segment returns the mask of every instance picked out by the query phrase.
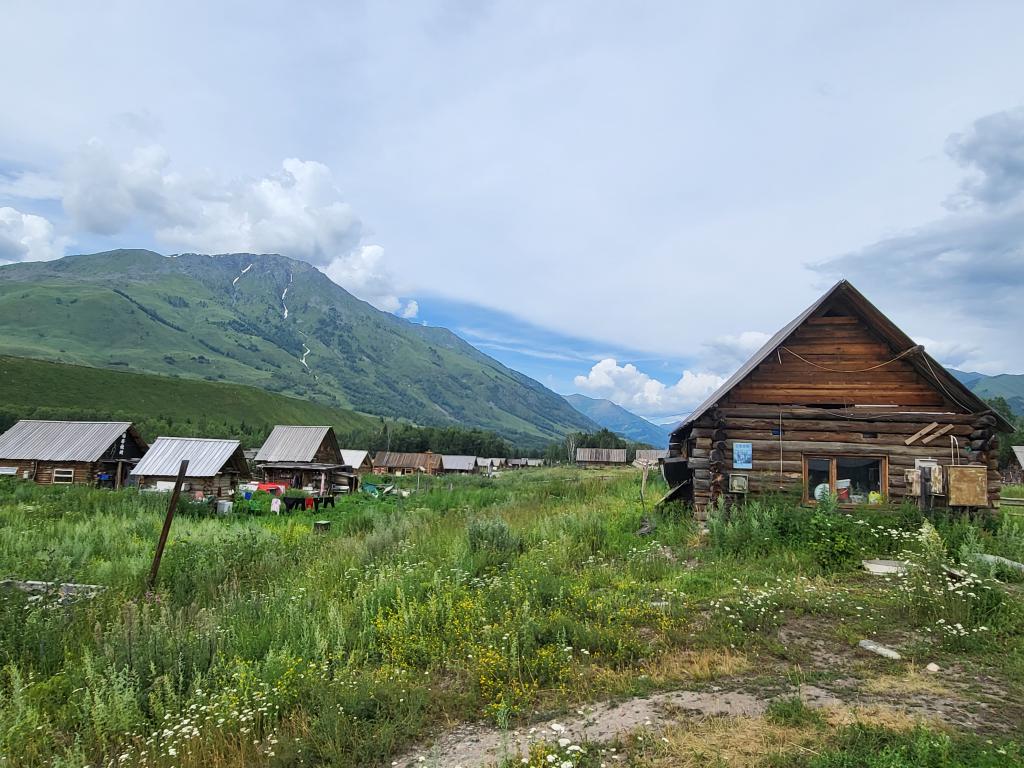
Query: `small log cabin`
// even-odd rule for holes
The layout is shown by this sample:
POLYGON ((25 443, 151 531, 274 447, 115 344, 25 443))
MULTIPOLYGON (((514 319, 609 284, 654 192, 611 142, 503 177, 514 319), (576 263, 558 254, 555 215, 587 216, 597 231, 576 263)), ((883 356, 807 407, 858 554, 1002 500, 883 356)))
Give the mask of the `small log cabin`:
POLYGON ((334 430, 329 426, 296 426, 276 425, 257 453, 254 460, 258 470, 266 482, 285 484, 295 488, 308 488, 321 493, 329 493, 335 490, 356 491, 359 480, 352 467, 344 462, 334 430))
POLYGON ((189 460, 185 481, 188 485, 187 494, 194 497, 221 499, 232 499, 240 482, 250 479, 250 471, 238 440, 174 437, 159 437, 141 460, 130 473, 141 489, 170 490, 176 478, 182 460, 189 460))
POLYGON ((441 466, 443 474, 474 474, 477 470, 477 457, 473 456, 455 455, 441 455, 441 466))
POLYGON ((941 467, 929 487, 937 494, 936 505, 988 507, 998 501, 1000 478, 997 466, 998 433, 1012 431, 1012 426, 943 368, 846 280, 839 282, 780 331, 672 432, 663 471, 672 489, 666 498, 692 503, 699 518, 717 501, 739 501, 746 493, 796 492, 808 505, 831 493, 843 504, 877 504, 919 495, 922 468, 941 467))
POLYGON ((1020 484, 1024 483, 1024 446, 1012 446, 1012 454, 1009 462, 1003 473, 1003 482, 1006 484, 1020 484))
POLYGON ((635 453, 635 462, 644 462, 650 464, 657 464, 667 456, 667 450, 651 449, 638 449, 635 453))
POLYGON ((441 455, 428 452, 424 453, 392 452, 378 452, 373 459, 373 473, 377 475, 391 474, 395 475, 412 474, 420 472, 430 475, 436 475, 442 473, 441 455))
POLYGON ((576 448, 576 460, 577 464, 583 467, 605 466, 612 465, 625 465, 627 462, 627 450, 624 448, 576 448))
POLYGON ((343 463, 351 467, 354 472, 359 473, 368 473, 372 472, 373 466, 371 457, 369 451, 365 450, 351 449, 341 449, 342 459, 343 463))
POLYGON ((97 422, 21 420, 0 436, 0 475, 15 476, 32 480, 38 484, 74 484, 119 488, 127 481, 130 470, 146 452, 147 446, 131 422, 97 422))

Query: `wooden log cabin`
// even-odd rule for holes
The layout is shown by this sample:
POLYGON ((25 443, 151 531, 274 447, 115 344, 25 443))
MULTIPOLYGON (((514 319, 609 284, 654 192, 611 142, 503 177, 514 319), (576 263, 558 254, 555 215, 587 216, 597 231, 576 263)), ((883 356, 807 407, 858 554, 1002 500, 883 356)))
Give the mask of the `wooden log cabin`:
POLYGON ((429 452, 423 453, 399 452, 378 452, 373 458, 373 475, 402 475, 420 473, 431 475, 437 475, 442 473, 441 455, 429 452))
POLYGON ((576 448, 576 463, 582 467, 597 467, 623 465, 627 464, 627 450, 623 448, 576 448))
POLYGON ((174 437, 159 437, 141 460, 130 473, 140 488, 154 490, 170 490, 175 480, 182 460, 189 460, 185 481, 187 485, 186 493, 195 498, 229 499, 233 497, 240 482, 250 479, 250 471, 238 440, 174 437))
POLYGON ((997 466, 998 433, 1012 431, 1012 426, 943 368, 846 280, 839 282, 780 331, 672 432, 663 470, 672 490, 666 498, 692 503, 698 517, 705 517, 707 507, 720 501, 735 502, 752 493, 779 492, 797 493, 805 504, 813 504, 827 493, 848 505, 894 502, 920 496, 922 472, 926 474, 926 493, 936 493, 935 505, 987 507, 998 502, 1000 477, 997 466))
POLYGON ((0 475, 13 476, 32 480, 38 484, 74 484, 113 488, 119 488, 127 481, 129 472, 148 449, 132 422, 93 422, 38 420, 20 420, 0 436, 0 475))
POLYGON ((353 468, 344 461, 334 430, 329 426, 298 426, 276 425, 256 455, 255 463, 264 480, 273 483, 282 483, 294 488, 305 488, 321 493, 330 493, 335 491, 354 492, 358 486, 358 477, 353 468))

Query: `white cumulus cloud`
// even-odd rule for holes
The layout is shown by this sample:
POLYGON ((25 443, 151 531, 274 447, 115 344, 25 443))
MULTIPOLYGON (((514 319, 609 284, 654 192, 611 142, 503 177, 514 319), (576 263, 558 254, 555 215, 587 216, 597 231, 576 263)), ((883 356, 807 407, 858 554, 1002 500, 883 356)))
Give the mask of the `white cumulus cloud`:
POLYGON ((257 178, 223 179, 208 171, 184 175, 172 169, 170 155, 159 145, 138 147, 122 159, 99 140, 89 141, 68 165, 63 196, 64 209, 79 229, 109 237, 140 225, 150 228, 156 239, 172 248, 205 253, 244 252, 281 254, 305 260, 323 269, 338 284, 384 311, 417 314, 416 302, 402 303, 393 275, 384 267, 382 247, 363 243, 363 222, 344 199, 329 167, 319 162, 294 158, 285 159, 279 171, 257 178))
POLYGON ((50 221, 41 216, 22 212, 12 207, 0 207, 0 264, 21 261, 45 261, 61 257, 69 241, 65 237, 58 235, 50 221))
MULTIPOLYGON (((332 260, 324 269, 325 273, 335 282, 383 311, 394 313, 402 311, 402 302, 393 290, 393 277, 383 264, 384 250, 380 246, 367 244, 332 260)), ((416 310, 411 317, 418 313, 418 305, 414 302, 410 302, 416 310)))
POLYGON ((405 305, 400 313, 402 318, 411 319, 417 317, 419 310, 418 302, 414 300, 409 300, 405 305))
POLYGON ((715 374, 685 371, 676 383, 668 385, 646 374, 630 363, 620 366, 614 358, 606 358, 595 364, 587 375, 577 375, 574 380, 575 386, 588 394, 609 399, 625 408, 641 415, 654 417, 689 411, 722 383, 723 378, 715 374))

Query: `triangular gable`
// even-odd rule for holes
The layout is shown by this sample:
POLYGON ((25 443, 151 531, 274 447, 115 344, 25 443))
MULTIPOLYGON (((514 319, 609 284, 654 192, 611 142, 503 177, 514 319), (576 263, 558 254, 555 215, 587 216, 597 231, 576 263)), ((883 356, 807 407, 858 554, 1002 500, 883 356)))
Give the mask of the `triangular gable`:
MULTIPOLYGON (((835 305, 844 305, 862 320, 870 330, 894 350, 894 356, 899 355, 927 382, 948 401, 968 412, 990 411, 989 406, 951 374, 870 302, 849 281, 841 280, 772 337, 728 379, 673 430, 673 435, 696 421, 722 401, 772 355, 781 350, 787 341, 813 317, 835 305)), ((1004 417, 992 412, 1002 430, 1011 432, 1013 427, 1004 417)))

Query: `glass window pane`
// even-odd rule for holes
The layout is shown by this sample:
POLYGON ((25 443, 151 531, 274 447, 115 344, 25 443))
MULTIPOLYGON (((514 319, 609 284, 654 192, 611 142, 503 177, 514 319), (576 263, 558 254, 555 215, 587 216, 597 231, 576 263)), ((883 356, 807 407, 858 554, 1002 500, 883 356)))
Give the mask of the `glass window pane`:
POLYGON ((820 500, 830 493, 830 468, 831 460, 826 458, 807 458, 807 498, 813 500, 820 500))
POLYGON ((840 502, 859 504, 878 504, 882 502, 882 463, 881 459, 871 458, 836 457, 836 492, 840 502))

